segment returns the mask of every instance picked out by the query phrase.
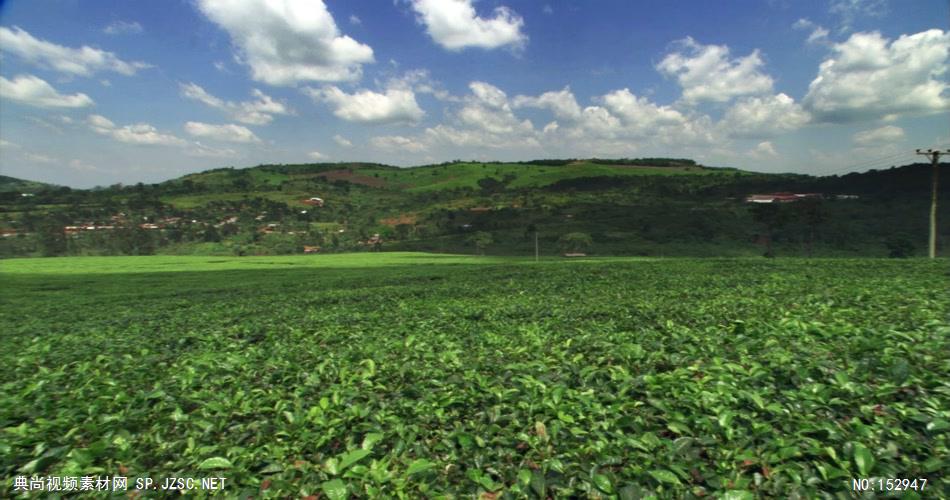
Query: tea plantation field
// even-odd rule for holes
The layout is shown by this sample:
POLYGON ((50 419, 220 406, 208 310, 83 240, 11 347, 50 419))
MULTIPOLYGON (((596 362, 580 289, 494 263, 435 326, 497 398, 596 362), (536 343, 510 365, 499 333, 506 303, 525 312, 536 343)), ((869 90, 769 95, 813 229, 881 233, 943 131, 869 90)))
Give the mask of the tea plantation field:
POLYGON ((950 283, 947 261, 614 259, 546 262, 417 254, 364 254, 254 258, 132 257, 0 261, 0 472, 7 497, 17 476, 63 476, 192 477, 226 476, 225 496, 263 498, 320 497, 589 498, 850 498, 855 478, 927 479, 924 491, 897 492, 908 499, 950 497, 950 283))

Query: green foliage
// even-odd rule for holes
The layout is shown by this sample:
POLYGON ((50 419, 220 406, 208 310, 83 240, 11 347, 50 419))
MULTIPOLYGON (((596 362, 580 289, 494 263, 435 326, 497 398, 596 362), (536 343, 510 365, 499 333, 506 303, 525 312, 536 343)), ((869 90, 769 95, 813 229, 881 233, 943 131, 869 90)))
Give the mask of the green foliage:
POLYGON ((505 182, 499 181, 492 177, 485 177, 477 181, 477 184, 482 191, 487 194, 491 194, 503 191, 505 188, 505 182))
POLYGON ((4 175, 0 175, 0 193, 14 193, 17 195, 22 192, 32 193, 38 191, 57 188, 57 186, 45 183, 20 179, 4 175))
POLYGON ((583 252, 589 250, 589 249, 593 242, 591 236, 585 233, 579 232, 572 232, 562 236, 559 240, 562 250, 569 252, 583 252))
MULTIPOLYGON (((815 177, 785 174, 761 174, 701 166, 679 159, 647 159, 541 161, 521 163, 463 162, 407 168, 362 163, 283 165, 216 169, 157 184, 117 185, 89 190, 44 186, 31 197, 22 197, 15 190, 0 194, 0 256, 143 254, 148 253, 264 255, 303 252, 303 246, 320 246, 323 253, 371 249, 358 243, 378 232, 385 240, 385 249, 470 253, 473 245, 459 234, 483 231, 493 234, 492 254, 533 255, 534 244, 522 236, 527 225, 540 227, 541 254, 556 255, 560 235, 579 231, 591 235, 599 255, 690 256, 886 256, 892 251, 881 244, 905 232, 910 244, 919 249, 926 245, 930 166, 921 164, 845 176, 815 177), (749 194, 781 191, 824 193, 825 199, 810 198, 781 206, 753 207, 743 201, 749 194), (72 232, 59 241, 38 229, 48 225, 110 226, 116 229, 72 232), (150 222, 148 239, 124 230, 150 222), (307 206, 302 201, 317 196, 327 200, 324 207, 307 206), (265 232, 287 236, 283 238, 264 238, 265 232), (755 213, 774 209, 779 217, 755 213), (842 192, 854 195, 843 200, 834 196, 842 192)), ((940 204, 938 241, 950 241, 950 204, 940 204)), ((941 198, 950 195, 950 182, 941 186, 941 198)))
POLYGON ((475 245, 477 253, 484 256, 485 249, 494 242, 491 233, 480 231, 473 234, 469 237, 469 241, 475 245))
POLYGON ((0 480, 8 487, 17 475, 227 476, 227 498, 374 497, 410 498, 499 496, 518 498, 848 498, 853 477, 929 478, 923 497, 942 498, 950 488, 950 395, 947 391, 950 295, 944 261, 745 259, 605 259, 533 262, 493 258, 386 253, 295 257, 106 257, 12 260, 3 262, 0 317, 0 480))
POLYGON ((39 243, 43 256, 56 256, 65 254, 67 250, 67 241, 63 229, 63 225, 61 220, 53 219, 48 219, 39 225, 38 229, 39 243))
POLYGON ((785 226, 789 221, 789 208, 777 203, 769 203, 767 204, 752 204, 750 208, 753 220, 761 229, 760 237, 764 240, 765 251, 763 255, 769 258, 775 257, 772 241, 775 237, 775 233, 785 226))
POLYGON ((914 245, 909 237, 903 234, 899 234, 886 239, 884 243, 888 251, 888 256, 891 258, 908 258, 914 253, 915 249, 914 245))

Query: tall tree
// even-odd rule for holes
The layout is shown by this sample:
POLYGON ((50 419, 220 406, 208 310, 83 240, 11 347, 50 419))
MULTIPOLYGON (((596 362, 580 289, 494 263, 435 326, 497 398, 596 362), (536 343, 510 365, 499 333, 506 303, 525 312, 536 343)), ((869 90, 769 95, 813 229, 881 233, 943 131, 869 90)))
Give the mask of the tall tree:
POLYGON ((478 231, 470 237, 470 241, 475 245, 477 253, 480 255, 484 255, 485 251, 485 248, 493 243, 493 239, 491 234, 487 232, 482 231, 478 231))
POLYGON ((65 254, 67 249, 67 241, 62 222, 56 218, 51 218, 42 222, 38 228, 38 233, 41 253, 45 256, 56 256, 65 254))
POLYGON ((810 258, 813 254, 813 248, 818 229, 827 219, 827 214, 822 199, 818 198, 806 198, 798 203, 800 217, 802 221, 807 229, 806 241, 807 255, 810 258))
POLYGON ((770 258, 775 256, 773 245, 773 241, 778 231, 788 223, 787 212, 778 204, 774 202, 772 203, 761 203, 753 204, 751 209, 754 222, 758 225, 761 231, 760 236, 763 241, 765 248, 764 256, 770 258))
POLYGON ((586 252, 592 244, 592 239, 590 235, 582 232, 573 232, 564 235, 559 239, 562 249, 567 252, 571 252, 575 253, 580 252, 586 252))

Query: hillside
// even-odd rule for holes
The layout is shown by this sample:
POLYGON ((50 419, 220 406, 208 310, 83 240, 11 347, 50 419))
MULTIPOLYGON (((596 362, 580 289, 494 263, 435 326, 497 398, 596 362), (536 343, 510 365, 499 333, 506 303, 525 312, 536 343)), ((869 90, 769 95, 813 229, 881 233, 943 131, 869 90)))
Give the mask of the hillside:
POLYGON ((32 193, 38 191, 55 187, 53 185, 35 181, 31 181, 3 175, 0 175, 0 192, 7 192, 32 193))
MULTIPOLYGON (((768 174, 703 166, 684 159, 569 160, 519 162, 455 162, 407 168, 368 163, 330 163, 214 169, 159 183, 94 190, 40 189, 33 198, 5 197, 2 205, 0 255, 168 253, 245 255, 301 253, 305 250, 327 252, 379 249, 532 256, 536 230, 542 254, 556 256, 570 249, 600 255, 659 255, 738 256, 770 252, 782 255, 864 255, 911 254, 924 248, 930 183, 929 166, 918 164, 842 176, 820 177, 790 174, 768 174), (761 206, 744 201, 751 194, 778 192, 811 193, 819 196, 802 202, 761 206), (323 199, 323 207, 307 203, 313 196, 323 199)), ((950 214, 945 203, 941 211, 940 238, 950 238, 950 214)), ((950 197, 950 184, 942 187, 944 199, 950 197)))
POLYGON ((479 188, 479 181, 489 177, 511 188, 538 188, 563 180, 581 177, 604 176, 624 177, 650 175, 706 175, 738 172, 733 169, 715 169, 696 165, 692 162, 669 165, 637 164, 638 160, 631 160, 627 163, 606 164, 604 160, 545 160, 550 163, 456 162, 405 168, 366 163, 335 163, 288 165, 263 165, 246 169, 218 169, 185 176, 165 183, 178 184, 186 182, 204 186, 209 189, 231 188, 261 190, 278 187, 282 184, 317 178, 330 181, 340 181, 373 187, 395 189, 418 193, 461 188, 479 188))

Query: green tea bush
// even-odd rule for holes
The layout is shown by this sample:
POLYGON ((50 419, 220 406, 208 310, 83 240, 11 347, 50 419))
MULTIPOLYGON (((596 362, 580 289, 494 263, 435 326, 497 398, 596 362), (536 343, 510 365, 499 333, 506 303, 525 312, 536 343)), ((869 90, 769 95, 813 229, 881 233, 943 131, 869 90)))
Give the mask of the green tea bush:
POLYGON ((849 498, 854 478, 927 478, 926 488, 907 497, 945 498, 950 489, 950 327, 946 262, 875 260, 601 260, 529 263, 486 258, 452 261, 414 253, 392 258, 381 254, 321 267, 321 257, 255 259, 175 257, 4 262, 0 338, 0 468, 6 489, 20 475, 226 476, 226 497, 347 497, 658 498, 849 498))

